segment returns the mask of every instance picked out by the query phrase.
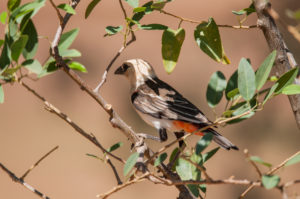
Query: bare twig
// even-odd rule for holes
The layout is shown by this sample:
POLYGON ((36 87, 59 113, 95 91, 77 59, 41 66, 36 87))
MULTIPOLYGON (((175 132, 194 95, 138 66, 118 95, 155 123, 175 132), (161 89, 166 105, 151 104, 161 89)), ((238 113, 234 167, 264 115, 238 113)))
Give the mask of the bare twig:
POLYGON ((249 161, 251 164, 255 169, 260 179, 262 176, 262 174, 260 170, 254 161, 253 162, 250 158, 250 156, 247 148, 246 150, 245 148, 244 153, 246 157, 249 161))
POLYGON ((239 197, 239 199, 240 199, 244 198, 247 193, 252 190, 255 186, 253 184, 249 186, 239 197))
POLYGON ((300 151, 297 152, 285 160, 277 166, 268 172, 267 173, 266 175, 271 175, 275 173, 275 172, 281 168, 290 160, 296 156, 300 154, 300 151))
POLYGON ((60 23, 63 23, 63 18, 60 12, 53 1, 54 0, 49 0, 52 6, 55 10, 60 21, 60 23))
MULTIPOLYGON (((181 17, 177 15, 171 13, 164 10, 159 10, 161 13, 171 16, 175 18, 180 19, 180 24, 183 21, 191 23, 194 23, 199 24, 205 22, 203 21, 199 21, 186 18, 181 17)), ((257 25, 246 26, 240 25, 217 25, 218 27, 227 28, 242 29, 246 29, 257 28, 257 25)))
POLYGON ((143 174, 143 175, 133 179, 133 180, 128 181, 121 185, 115 187, 109 191, 105 193, 100 195, 99 193, 96 197, 101 197, 103 199, 107 198, 112 194, 128 186, 145 180, 150 174, 151 173, 147 173, 143 174))
POLYGON ((56 146, 47 153, 43 156, 34 164, 19 178, 22 180, 24 180, 27 175, 37 166, 39 166, 37 165, 52 153, 56 150, 57 150, 59 146, 56 146))
POLYGON ((46 199, 50 199, 50 198, 30 185, 31 184, 26 183, 23 179, 19 178, 12 172, 1 163, 0 162, 0 166, 3 171, 6 172, 13 181, 19 183, 24 186, 24 187, 37 195, 41 198, 46 199))

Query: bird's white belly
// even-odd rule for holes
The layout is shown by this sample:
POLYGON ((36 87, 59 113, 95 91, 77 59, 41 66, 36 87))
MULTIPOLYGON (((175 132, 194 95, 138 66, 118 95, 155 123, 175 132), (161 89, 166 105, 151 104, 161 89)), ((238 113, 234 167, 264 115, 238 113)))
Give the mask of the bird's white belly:
POLYGON ((137 112, 144 121, 151 126, 155 127, 157 129, 164 128, 168 130, 169 131, 173 132, 179 130, 174 127, 172 120, 162 119, 155 118, 150 115, 142 113, 138 111, 137 112))

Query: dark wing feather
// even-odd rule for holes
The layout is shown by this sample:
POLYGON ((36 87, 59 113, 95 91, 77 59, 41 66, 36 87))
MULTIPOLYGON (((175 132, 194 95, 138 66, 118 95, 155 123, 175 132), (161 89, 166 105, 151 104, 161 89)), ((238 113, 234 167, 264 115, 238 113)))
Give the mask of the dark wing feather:
POLYGON ((140 111, 144 113, 160 119, 164 119, 179 120, 199 124, 207 123, 211 123, 204 115, 199 109, 186 99, 174 89, 170 86, 157 78, 147 80, 143 86, 142 84, 132 96, 132 102, 135 107, 140 111))

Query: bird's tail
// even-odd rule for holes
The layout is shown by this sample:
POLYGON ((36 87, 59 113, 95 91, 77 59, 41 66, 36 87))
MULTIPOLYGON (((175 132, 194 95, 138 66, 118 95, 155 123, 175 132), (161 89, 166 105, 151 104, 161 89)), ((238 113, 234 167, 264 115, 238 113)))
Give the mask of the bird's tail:
POLYGON ((211 128, 210 128, 205 131, 209 132, 213 134, 213 141, 215 142, 222 147, 228 150, 232 149, 237 150, 239 150, 237 146, 236 146, 232 143, 226 138, 213 129, 211 128))

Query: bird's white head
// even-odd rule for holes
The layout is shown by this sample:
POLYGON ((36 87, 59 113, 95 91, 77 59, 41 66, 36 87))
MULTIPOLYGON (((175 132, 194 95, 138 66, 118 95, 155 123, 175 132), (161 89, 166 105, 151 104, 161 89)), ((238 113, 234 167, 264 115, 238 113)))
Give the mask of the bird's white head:
POLYGON ((156 77, 153 67, 147 62, 141 59, 132 59, 125 61, 115 72, 115 74, 123 75, 126 77, 127 77, 131 84, 133 90, 137 88, 141 85, 144 84, 147 79, 152 79, 156 77))

